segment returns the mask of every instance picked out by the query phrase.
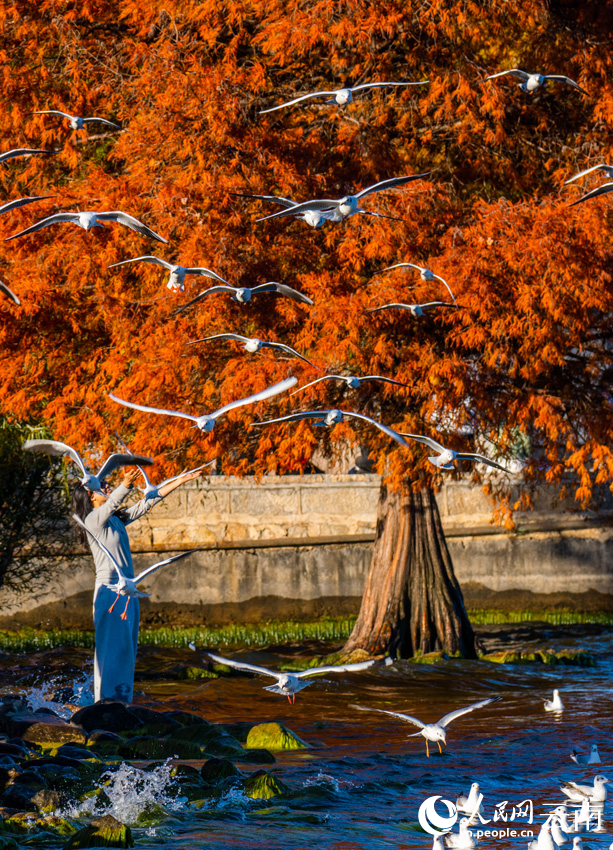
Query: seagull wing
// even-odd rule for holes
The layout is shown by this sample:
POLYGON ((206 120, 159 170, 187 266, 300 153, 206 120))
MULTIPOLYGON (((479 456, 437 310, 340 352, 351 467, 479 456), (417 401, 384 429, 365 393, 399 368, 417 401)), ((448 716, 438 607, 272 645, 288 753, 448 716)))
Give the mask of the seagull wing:
POLYGON ((343 376, 330 375, 326 375, 315 380, 299 388, 289 395, 293 395, 302 390, 306 388, 316 384, 322 381, 335 380, 344 380, 343 376))
POLYGON ((5 213, 17 208, 33 202, 51 198, 52 196, 34 196, 23 198, 15 199, 0 206, 0 214, 5 213))
POLYGON ((355 194, 355 199, 360 199, 368 194, 383 191, 383 190, 395 188, 416 180, 428 177, 431 172, 429 171, 421 174, 386 179, 366 188, 355 194))
POLYGON ((431 438, 423 435, 419 435, 400 432, 402 436, 412 439, 418 442, 426 445, 433 450, 440 453, 444 452, 446 450, 444 446, 431 438))
POLYGON ((309 93, 274 107, 259 111, 259 114, 265 114, 290 106, 303 101, 314 98, 332 96, 336 95, 336 91, 323 91, 321 92, 309 93))
POLYGON ((208 289, 201 292, 194 298, 173 312, 172 315, 177 315, 197 303, 208 295, 223 292, 237 293, 237 288, 228 284, 226 285, 219 285, 211 287, 208 289))
POLYGON ((216 457, 212 460, 196 468, 183 472, 164 480, 160 484, 156 485, 158 489, 169 483, 173 482, 184 475, 187 475, 202 470, 216 462, 216 457))
POLYGON ((68 212, 54 214, 43 219, 18 233, 6 238, 5 241, 9 241, 15 238, 32 233, 52 224, 62 222, 70 222, 74 223, 79 221, 79 213, 72 213, 68 212))
POLYGON ((173 268, 173 264, 171 264, 166 261, 154 256, 147 255, 142 257, 133 258, 113 264, 109 265, 108 268, 111 268, 135 262, 145 262, 162 266, 170 270, 173 268))
POLYGON ((185 274, 194 274, 207 277, 215 280, 223 284, 229 285, 228 282, 213 271, 207 268, 203 267, 191 267, 185 269, 185 274))
POLYGON ((564 75, 545 75, 545 80, 553 80, 562 81, 566 83, 575 89, 579 91, 588 96, 588 92, 584 89, 572 79, 564 75))
MULTIPOLYGON (((137 458, 140 457, 133 454, 130 450, 119 434, 115 430, 114 434, 121 446, 133 457, 137 458)), ((146 487, 152 487, 151 483, 142 465, 137 464, 139 469, 143 477, 146 487)), ((100 477, 100 475, 97 476, 100 477)))
POLYGON ((99 539, 86 525, 77 514, 73 514, 72 519, 86 531, 87 535, 94 539, 103 552, 107 555, 118 574, 119 578, 125 578, 121 566, 110 551, 99 539))
POLYGON ((282 422, 299 421, 305 419, 324 419, 328 411, 324 410, 316 410, 314 411, 304 411, 291 414, 273 419, 260 422, 253 422, 252 425, 259 425, 272 424, 282 422))
POLYGON ((387 426, 363 414, 343 411, 343 416, 347 416, 360 419, 374 425, 388 436, 403 446, 408 448, 408 445, 400 434, 387 426))
POLYGON ((125 466, 151 466, 155 463, 151 458, 130 453, 112 453, 106 460, 97 473, 96 477, 101 481, 110 475, 117 468, 125 466))
POLYGON ((474 453, 462 453, 458 452, 456 455, 456 459, 466 459, 481 463, 504 472, 509 472, 506 468, 494 461, 480 454, 474 453))
POLYGON ((271 196, 253 194, 233 193, 229 193, 236 197, 241 197, 265 201, 276 202, 287 208, 292 207, 297 205, 297 202, 281 196, 271 196))
POLYGON ((0 281, 0 291, 6 295, 19 307, 21 303, 20 300, 15 293, 13 293, 11 289, 4 283, 0 281))
POLYGON ((520 78, 525 81, 530 77, 530 74, 520 69, 512 69, 500 72, 488 76, 484 79, 488 80, 492 79, 506 75, 512 75, 520 78))
POLYGON ((391 87, 396 87, 420 85, 430 83, 428 79, 423 81, 411 82, 378 82, 361 84, 350 89, 353 92, 372 88, 391 87))
POLYGON ((365 310, 366 314, 377 312, 382 310, 391 309, 405 309, 410 310, 416 305, 412 305, 401 303, 390 303, 378 307, 365 310))
POLYGON ((190 555, 195 552, 200 551, 200 547, 170 557, 147 568, 138 574, 133 580, 136 585, 152 574, 163 567, 173 562, 177 561, 190 555))
POLYGON ((406 387, 410 385, 400 382, 396 380, 381 376, 365 376, 359 378, 361 383, 366 382, 373 382, 378 381, 390 384, 406 387))
POLYGON ((35 111, 28 114, 43 114, 54 115, 62 117, 67 119, 72 120, 74 116, 64 112, 57 110, 45 110, 41 111, 35 111))
POLYGON ((351 708, 363 711, 372 711, 386 714, 408 722, 421 729, 425 728, 425 724, 417 718, 404 714, 387 710, 380 709, 361 706, 354 704, 349 706, 351 708))
POLYGON ((458 306, 454 303, 445 302, 439 301, 435 301, 431 302, 428 302, 417 305, 423 309, 427 309, 437 307, 452 307, 456 308, 458 306))
POLYGON ((283 351, 300 359, 316 369, 319 369, 312 362, 295 350, 289 346, 281 343, 275 342, 263 342, 264 346, 283 351))
POLYGON ((116 129, 121 129, 121 126, 116 124, 115 123, 103 118, 95 116, 90 117, 86 117, 82 119, 85 123, 96 122, 102 123, 108 126, 110 126, 116 129))
POLYGON ((187 419, 191 421, 197 422, 197 417, 184 413, 165 409, 161 409, 137 404, 123 400, 109 392, 108 397, 115 402, 127 407, 144 412, 148 412, 160 415, 167 415, 187 419))
POLYGON ((231 410, 241 406, 257 402, 274 396, 288 389, 297 383, 297 378, 292 376, 281 381, 261 391, 250 396, 230 403, 210 414, 211 418, 216 419, 223 414, 231 410))
POLYGON ((268 282, 263 284, 260 284, 252 288, 252 293, 275 291, 290 298, 295 301, 311 305, 315 304, 309 297, 286 285, 275 282, 268 282))
MULTIPOLYGON (((425 270, 420 266, 412 263, 405 262, 401 263, 395 264, 389 267, 385 267, 381 272, 398 268, 412 268, 417 270, 421 272, 421 271, 425 270)), ((379 274, 380 272, 375 273, 379 274)))
MULTIPOLYGON (((563 184, 566 185, 591 173, 598 170, 602 170, 606 172, 608 177, 609 176, 613 177, 613 166, 605 164, 598 164, 600 165, 593 166, 580 172, 572 177, 563 184)), ((0 208, 0 212, 3 210, 0 208)))
POLYGON ((167 240, 157 234, 137 219, 130 215, 122 211, 109 211, 96 213, 96 219, 100 221, 115 221, 122 224, 139 233, 162 243, 167 243, 167 240))
POLYGON ((583 202, 589 199, 597 197, 601 195, 606 194, 613 191, 613 182, 607 182, 589 192, 570 205, 573 206, 583 202))
POLYGON ((249 338, 233 333, 221 333, 204 338, 186 343, 186 344, 190 345, 205 341, 217 339, 227 339, 242 342, 248 342, 249 338))
POLYGON ((18 148, 0 154, 0 163, 16 157, 37 154, 46 155, 58 153, 58 150, 35 149, 25 148, 18 148))
POLYGON ((279 211, 264 217, 256 219, 257 222, 269 219, 290 216, 299 215, 300 213, 312 210, 319 211, 325 211, 333 209, 338 205, 338 200, 330 199, 314 199, 314 200, 303 202, 295 205, 290 208, 279 211))
POLYGON ((76 463, 84 476, 88 473, 80 456, 75 449, 68 445, 58 441, 39 439, 32 439, 27 441, 22 445, 23 450, 55 456, 64 456, 68 457, 76 463))
POLYGON ((495 696, 472 704, 464 708, 458 709, 447 714, 438 721, 436 725, 441 726, 444 728, 451 722, 457 718, 465 714, 484 706, 488 705, 501 699, 503 697, 495 696))
POLYGON ((280 675, 266 668, 244 662, 241 662, 225 658, 209 652, 207 652, 208 657, 218 663, 237 669, 269 676, 277 679, 280 675))
POLYGON ((376 658, 362 662, 353 663, 342 665, 331 665, 320 667, 312 668, 293 674, 298 678, 305 678, 314 675, 331 672, 352 672, 366 669, 372 666, 376 663, 376 658))

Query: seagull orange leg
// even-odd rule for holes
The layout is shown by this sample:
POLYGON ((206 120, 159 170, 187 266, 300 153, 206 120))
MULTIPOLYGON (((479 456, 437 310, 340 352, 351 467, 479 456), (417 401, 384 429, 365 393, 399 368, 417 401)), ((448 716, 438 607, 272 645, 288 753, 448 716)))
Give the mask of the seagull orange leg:
POLYGON ((122 613, 120 618, 123 620, 126 620, 127 618, 127 609, 129 604, 130 598, 131 597, 128 597, 125 608, 124 607, 124 612, 122 613))
POLYGON ((288 701, 291 705, 292 700, 291 699, 291 694, 287 693, 289 694, 287 694, 288 701))
POLYGON ((438 746, 439 750, 439 751, 442 755, 442 751, 441 746, 439 741, 437 741, 438 746))
POLYGON ((111 606, 108 610, 108 611, 110 614, 113 610, 119 598, 119 594, 117 594, 116 598, 111 606))
POLYGON ((429 759, 429 750, 428 741, 429 740, 425 739, 426 741, 427 756, 429 759))

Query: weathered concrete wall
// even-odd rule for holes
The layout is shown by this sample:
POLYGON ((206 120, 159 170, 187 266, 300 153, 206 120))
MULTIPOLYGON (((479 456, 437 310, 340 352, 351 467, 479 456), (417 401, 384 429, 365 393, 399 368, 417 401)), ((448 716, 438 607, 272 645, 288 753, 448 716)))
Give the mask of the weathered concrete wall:
MULTIPOLYGON (((203 550, 155 575, 145 588, 153 595, 143 603, 143 622, 186 623, 350 613, 357 610, 372 552, 380 478, 374 475, 264 477, 260 482, 216 477, 181 488, 129 529, 137 569, 145 567, 164 553, 202 546, 203 550)), ((580 608, 613 610, 613 529, 596 517, 569 511, 569 505, 557 505, 547 493, 538 498, 536 512, 516 515, 518 531, 511 535, 490 524, 492 506, 481 490, 468 482, 453 482, 445 485, 437 498, 450 550, 469 607, 525 607, 577 603, 580 608)), ((0 589, 0 628, 27 624, 90 626, 93 573, 90 555, 69 563, 43 594, 12 596, 0 589)))

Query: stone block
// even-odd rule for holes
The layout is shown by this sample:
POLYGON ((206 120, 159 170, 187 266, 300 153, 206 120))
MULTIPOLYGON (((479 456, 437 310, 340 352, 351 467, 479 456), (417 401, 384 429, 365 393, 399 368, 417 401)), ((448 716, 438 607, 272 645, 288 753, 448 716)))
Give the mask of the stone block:
POLYGON ((300 489, 301 512, 308 515, 312 514, 351 518, 361 515, 376 515, 379 492, 379 486, 353 486, 349 483, 344 486, 335 486, 305 487, 300 489))
POLYGON ((264 486, 258 487, 246 487, 239 490, 232 490, 231 495, 231 513, 250 516, 262 516, 266 515, 278 517, 283 517, 300 513, 300 492, 297 488, 281 487, 268 488, 264 486))

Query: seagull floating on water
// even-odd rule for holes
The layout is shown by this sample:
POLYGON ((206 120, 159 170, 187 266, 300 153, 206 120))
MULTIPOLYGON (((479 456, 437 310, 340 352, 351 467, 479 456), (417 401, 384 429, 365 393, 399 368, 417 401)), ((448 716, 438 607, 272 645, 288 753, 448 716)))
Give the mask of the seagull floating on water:
POLYGON ((471 815, 481 812, 483 808, 481 802, 482 796, 480 793, 480 786, 478 782, 472 782, 469 795, 459 795, 456 801, 456 808, 458 812, 465 813, 471 815))
POLYGON ((571 760, 580 765, 585 765, 601 763, 601 759, 599 754, 597 745, 593 743, 589 755, 584 755, 573 749, 570 755, 571 760))
POLYGON ((234 333, 222 333, 186 343, 192 345, 202 342, 218 339, 226 339, 244 343, 243 348, 250 353, 255 353, 260 351, 266 347, 282 351, 298 358, 305 362, 314 368, 320 370, 313 363, 294 349, 287 345, 281 343, 264 341, 258 338, 250 338, 234 333))
POLYGON ((496 462, 485 456, 480 454, 469 452, 457 452, 444 446, 431 438, 421 435, 405 433, 401 432, 403 436, 424 444, 435 451, 439 452, 439 456, 431 456, 427 458, 432 464, 444 470, 448 471, 453 469, 453 463, 458 460, 470 460, 487 465, 500 471, 507 472, 505 468, 496 462))
POLYGON ((380 430, 397 442, 406 447, 408 447, 400 434, 387 426, 365 415, 354 412, 342 411, 338 409, 330 409, 328 410, 316 410, 299 412, 270 420, 251 423, 254 426, 268 425, 285 422, 298 421, 305 419, 314 419, 313 426, 332 426, 344 421, 345 417, 356 418, 374 425, 380 430))
POLYGON ((19 307, 21 303, 20 300, 16 294, 4 283, 0 280, 0 291, 4 293, 8 297, 19 307))
POLYGON ((276 292, 298 302, 313 305, 313 301, 305 295, 290 287, 284 284, 273 282, 263 283, 251 288, 245 287, 235 287, 225 281, 220 285, 214 286, 202 292, 193 299, 181 307, 174 311, 173 315, 177 315, 209 295, 222 292, 227 292, 232 293, 232 300, 243 304, 251 302, 252 296, 267 292, 276 292))
POLYGON ((109 211, 103 212, 84 211, 80 212, 65 212, 51 215, 18 233, 6 238, 5 242, 37 231, 52 224, 67 222, 75 224, 88 232, 92 227, 104 227, 103 222, 112 221, 122 224, 143 235, 166 244, 167 240, 157 234, 137 219, 121 211, 109 211))
POLYGON ((387 267, 376 273, 376 274, 380 274, 384 272, 398 268, 411 268, 420 272, 420 278, 424 281, 431 282, 437 280, 443 283, 450 295, 454 304, 457 306, 456 300, 448 284, 444 279, 427 268, 412 263, 404 262, 387 267))
POLYGON ((415 82, 382 82, 366 83, 352 87, 347 87, 329 91, 311 92, 270 108, 259 111, 259 114, 266 114, 308 100, 321 97, 328 98, 324 103, 335 103, 342 106, 353 101, 353 97, 354 93, 376 88, 393 87, 402 87, 429 84, 429 80, 424 80, 415 82))
POLYGON ((554 689, 552 699, 544 701, 544 709, 547 711, 553 711, 555 712, 564 710, 564 705, 562 702, 558 689, 554 689))
POLYGON ((420 304, 392 303, 387 304, 377 307, 365 310, 365 314, 369 314, 388 309, 402 309, 410 311, 413 316, 417 318, 423 316, 426 310, 438 307, 450 307, 456 309, 458 305, 455 302, 453 303, 438 301, 433 301, 420 304))
POLYGON ((0 214, 6 213, 15 209, 33 202, 39 201, 51 198, 52 196, 31 196, 33 197, 28 197, 11 200, 0 206, 0 214))
POLYGON ((593 786, 578 784, 572 781, 566 782, 562 782, 560 789, 572 802, 581 803, 585 801, 593 803, 606 801, 607 791, 605 786, 610 782, 606 776, 598 775, 594 779, 593 786))
POLYGON ((236 408, 272 397, 288 389, 297 383, 297 379, 292 376, 248 397, 232 402, 226 405, 210 414, 204 414, 200 416, 195 416, 182 412, 145 406, 124 400, 110 393, 109 398, 119 404, 140 411, 161 415, 165 415, 191 420, 202 432, 207 433, 213 430, 216 420, 224 414, 236 408))
POLYGON ((460 820, 459 825, 459 833, 450 832, 445 835, 443 840, 446 847, 452 848, 455 850, 474 850, 477 843, 471 834, 469 819, 465 817, 460 820))
POLYGON ((569 835, 562 828, 560 820, 558 817, 552 817, 550 824, 551 828, 551 835, 554 842, 559 848, 565 844, 570 843, 571 839, 569 835))
MULTIPOLYGON (((268 676, 277 680, 274 685, 267 686, 263 689, 271 692, 287 696, 289 702, 293 704, 295 700, 295 694, 314 682, 303 681, 307 678, 315 675, 334 672, 354 672, 367 669, 376 663, 376 659, 341 665, 330 665, 312 668, 298 672, 276 672, 267 668, 243 662, 232 660, 210 653, 206 653, 213 661, 236 669, 268 676)), ((195 651, 195 645, 190 642, 189 647, 195 651)))
POLYGON ((404 387, 408 385, 393 379, 388 378, 381 376, 354 376, 332 375, 326 375, 304 385, 291 393, 290 395, 294 395, 299 392, 322 381, 336 380, 344 382, 350 389, 359 389, 363 383, 372 382, 381 382, 404 387))
POLYGON ((537 838, 538 839, 528 842, 528 850, 555 850, 555 845, 552 837, 550 831, 551 828, 549 823, 545 822, 540 828, 537 838))
POLYGON ((133 578, 127 577, 123 572, 121 566, 110 551, 102 542, 86 525, 77 514, 73 514, 72 518, 79 525, 95 540, 98 545, 111 561, 117 573, 117 583, 113 585, 108 585, 108 589, 118 594, 108 611, 112 612, 120 596, 128 596, 126 604, 120 618, 126 621, 129 602, 132 597, 141 598, 148 597, 152 594, 138 590, 137 585, 162 567, 186 557, 198 551, 198 548, 167 558, 145 569, 133 578))
POLYGON ((0 162, 4 162, 16 157, 36 155, 47 155, 59 153, 59 150, 47 149, 18 148, 0 154, 0 162))
POLYGON ((144 262, 158 265, 163 267, 170 271, 167 287, 174 291, 184 291, 185 287, 185 276, 190 274, 208 277, 226 283, 216 273, 206 268, 200 267, 185 267, 175 264, 170 263, 154 256, 141 256, 112 264, 107 267, 112 268, 136 262, 144 262))
POLYGON ((490 75, 484 79, 491 80, 506 75, 512 75, 522 79, 523 81, 519 86, 525 93, 531 93, 539 89, 548 81, 562 81, 584 94, 589 96, 587 92, 573 80, 564 75, 553 74, 545 75, 537 73, 529 73, 519 69, 515 68, 490 75))
POLYGON ((125 466, 152 466, 154 462, 151 458, 130 453, 113 453, 106 460, 95 475, 88 472, 78 452, 70 446, 59 441, 42 439, 32 439, 25 442, 22 446, 23 450, 55 456, 64 456, 70 458, 78 467, 82 473, 81 484, 91 492, 101 492, 102 481, 118 468, 125 466))
POLYGON ((482 700, 460 709, 455 710, 445 715, 436 723, 426 724, 412 716, 387 710, 356 705, 351 705, 352 708, 364 711, 374 711, 392 716, 410 723, 415 726, 421 727, 419 731, 408 736, 410 737, 423 736, 426 742, 427 756, 429 757, 428 741, 436 742, 441 753, 441 742, 446 743, 446 727, 454 720, 465 714, 500 700, 500 695, 482 700))
POLYGON ((90 117, 86 117, 74 116, 58 110, 44 110, 28 113, 34 115, 50 115, 62 117, 68 120, 72 129, 77 130, 82 130, 86 129, 86 124, 94 122, 101 123, 119 130, 120 126, 104 118, 94 116, 90 117))
POLYGON ((568 823, 568 811, 566 805, 560 805, 553 810, 551 814, 557 817, 563 832, 567 834, 579 832, 586 828, 585 826, 579 823, 578 813, 577 811, 576 816, 572 825, 568 823))
POLYGON ((256 220, 259 221, 295 215, 309 211, 317 211, 330 214, 330 220, 341 220, 360 212, 367 212, 358 208, 358 202, 364 197, 370 194, 400 187, 410 182, 429 176, 430 172, 420 174, 386 179, 366 188, 353 195, 346 195, 339 199, 316 199, 304 202, 256 220))

